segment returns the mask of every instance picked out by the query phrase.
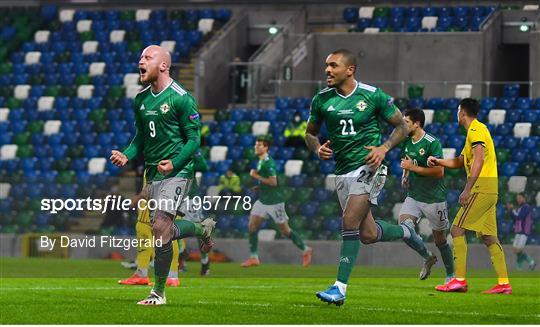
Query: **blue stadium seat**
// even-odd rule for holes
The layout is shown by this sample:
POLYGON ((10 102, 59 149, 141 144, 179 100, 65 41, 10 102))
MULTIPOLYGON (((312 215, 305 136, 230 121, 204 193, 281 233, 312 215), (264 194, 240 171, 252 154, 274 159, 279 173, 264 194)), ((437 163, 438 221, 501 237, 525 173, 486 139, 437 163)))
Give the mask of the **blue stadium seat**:
POLYGON ((519 164, 520 163, 514 162, 506 162, 502 164, 500 171, 502 175, 502 176, 506 176, 508 177, 512 176, 517 175, 519 164))
POLYGON ((524 97, 520 97, 518 98, 517 98, 514 104, 514 105, 516 109, 527 110, 531 109, 532 103, 532 99, 530 98, 524 97))
POLYGON ((54 160, 64 160, 66 156, 66 153, 68 149, 67 145, 59 144, 57 145, 51 145, 51 155, 54 160))
POLYGON ((219 131, 225 135, 233 133, 234 129, 236 125, 236 121, 221 121, 219 124, 219 131))
POLYGON ((521 121, 524 122, 529 122, 534 124, 539 122, 540 113, 538 111, 532 110, 524 110, 521 116, 521 121))
POLYGON ((321 172, 326 175, 331 174, 334 172, 335 168, 335 161, 330 161, 321 161, 320 168, 321 172))
POLYGON ((262 115, 263 111, 260 109, 251 109, 253 110, 248 110, 246 115, 245 120, 253 121, 257 121, 261 120, 262 115))
POLYGON ((521 142, 521 148, 528 149, 534 149, 538 148, 539 144, 540 136, 529 136, 531 137, 524 138, 521 142))
POLYGON ((386 28, 388 25, 388 18, 386 17, 375 17, 372 21, 372 22, 371 26, 377 28, 381 29, 381 30, 386 28))
POLYGON ((503 96, 507 98, 514 98, 519 96, 520 86, 519 84, 505 84, 503 90, 503 96))
POLYGON ((366 28, 370 26, 370 24, 371 20, 367 18, 360 18, 357 22, 357 29, 358 31, 363 32, 366 28))
POLYGON ((499 98, 499 100, 497 102, 497 108, 503 109, 507 109, 506 110, 513 108, 514 98, 508 97, 502 97, 504 98, 499 98))
POLYGON ((262 119, 266 121, 268 121, 272 123, 276 121, 278 118, 278 111, 276 110, 264 110, 263 112, 262 119))
POLYGON ((406 9, 406 15, 410 17, 421 17, 422 13, 422 7, 410 7, 406 9))
POLYGON ((220 145, 223 137, 223 134, 219 133, 213 133, 209 135, 207 141, 209 146, 211 146, 220 145))
POLYGON ((515 148, 512 150, 512 154, 510 158, 510 161, 515 162, 522 162, 526 160, 528 155, 528 151, 523 149, 515 148))
POLYGON ((407 32, 417 32, 420 30, 421 24, 421 19, 418 17, 414 16, 410 16, 406 19, 405 23, 405 27, 407 32))
POLYGON ((406 9, 403 7, 397 7, 392 6, 390 9, 390 16, 393 17, 401 17, 405 16, 406 9))
POLYGON ((305 216, 308 217, 313 217, 317 212, 317 208, 318 210, 319 203, 314 201, 311 201, 304 204, 300 207, 300 213, 305 216))
POLYGON ((452 135, 454 136, 449 136, 448 143, 448 145, 449 147, 458 149, 462 148, 465 142, 465 136, 461 135, 452 135))
POLYGON ((481 99, 480 104, 480 109, 486 111, 490 111, 488 110, 494 109, 497 103, 497 98, 495 97, 485 97, 481 99))
POLYGON ((495 130, 495 135, 497 135, 506 136, 513 135, 513 128, 514 124, 509 122, 507 122, 497 126, 495 130))
MULTIPOLYGON (((12 143, 13 135, 15 135, 11 132, 5 131, 0 131, 0 145, 10 144, 12 143)), ((8 125, 2 123, 2 125, 8 125)))
POLYGON ((324 229, 332 232, 337 232, 341 230, 341 219, 337 217, 328 217, 330 218, 325 218, 323 222, 324 229))
POLYGON ((422 12, 422 16, 438 16, 438 8, 436 7, 427 6, 429 7, 425 7, 421 8, 422 12))
POLYGON ((503 143, 504 141, 504 148, 511 149, 513 149, 519 146, 520 142, 520 139, 513 137, 505 137, 503 143))
POLYGON ((273 143, 275 146, 282 147, 284 146, 286 139, 284 135, 280 134, 276 135, 274 135, 273 143))
POLYGON ((403 25, 404 20, 403 16, 394 16, 390 18, 389 23, 390 27, 391 27, 395 30, 402 27, 403 25))
POLYGON ((238 122, 243 120, 246 113, 246 109, 237 108, 232 110, 231 111, 230 120, 238 122))
POLYGON ((413 99, 409 99, 408 106, 410 108, 415 108, 420 109, 424 108, 424 99, 422 98, 411 98, 413 99))
POLYGON ((218 9, 216 12, 216 14, 215 18, 219 21, 225 22, 229 20, 232 14, 231 10, 221 8, 223 9, 218 9))
POLYGON ((88 132, 86 133, 81 133, 80 141, 85 147, 88 146, 92 145, 96 143, 96 139, 97 137, 96 133, 92 132, 88 132))
POLYGON ((343 18, 347 23, 351 23, 351 24, 356 22, 358 18, 358 8, 352 7, 348 7, 344 9, 342 14, 343 18))
MULTIPOLYGON (((228 133, 230 134, 223 133, 224 137, 222 139, 222 143, 227 146, 230 147, 237 145, 239 139, 239 135, 236 133, 228 133)), ((242 140, 242 137, 247 136, 253 136, 248 134, 244 134, 240 136, 240 140, 242 140)))
POLYGON ((219 182, 219 178, 220 176, 218 172, 214 171, 204 172, 202 179, 202 184, 205 185, 210 186, 217 185, 219 182))
POLYGON ((454 16, 459 17, 465 17, 469 15, 469 7, 463 6, 457 6, 459 7, 454 7, 454 16))
POLYGON ((540 98, 536 98, 532 103, 531 109, 540 110, 540 98))
POLYGON ((432 98, 427 101, 426 108, 437 110, 439 109, 443 109, 444 107, 444 99, 442 98, 432 98))
POLYGON ((274 121, 270 126, 270 132, 275 135, 278 134, 282 135, 283 134, 286 127, 287 123, 283 121, 274 121))
POLYGON ((243 155, 243 148, 240 146, 231 146, 233 147, 229 147, 227 153, 227 158, 233 160, 237 160, 242 159, 243 155))
POLYGON ((505 122, 515 123, 520 121, 521 115, 521 110, 515 109, 513 110, 508 110, 506 111, 505 122))

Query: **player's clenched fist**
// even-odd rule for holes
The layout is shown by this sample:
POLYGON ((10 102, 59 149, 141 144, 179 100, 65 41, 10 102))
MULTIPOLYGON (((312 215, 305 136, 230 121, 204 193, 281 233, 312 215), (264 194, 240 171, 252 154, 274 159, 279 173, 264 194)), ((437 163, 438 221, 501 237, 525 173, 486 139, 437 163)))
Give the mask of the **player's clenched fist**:
POLYGON ((111 162, 115 165, 119 167, 122 167, 126 165, 128 161, 128 158, 121 152, 116 150, 112 150, 112 154, 110 158, 111 162))
POLYGON ((165 176, 169 174, 173 169, 174 168, 171 160, 161 160, 158 165, 157 168, 157 169, 161 174, 165 176))
POLYGON ((330 147, 330 140, 328 140, 319 148, 318 153, 319 158, 324 160, 328 160, 332 159, 333 155, 333 152, 331 148, 330 147))
POLYGON ((428 167, 434 167, 439 165, 439 159, 433 156, 429 156, 427 162, 428 167))

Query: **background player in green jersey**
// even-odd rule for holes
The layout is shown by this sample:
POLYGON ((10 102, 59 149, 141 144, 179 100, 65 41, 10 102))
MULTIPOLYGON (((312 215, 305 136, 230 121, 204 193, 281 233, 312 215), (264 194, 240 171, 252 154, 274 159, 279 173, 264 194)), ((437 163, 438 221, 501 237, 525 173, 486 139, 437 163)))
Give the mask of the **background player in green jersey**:
MULTIPOLYGON (((403 157, 401 164, 403 172, 402 186, 408 189, 407 196, 401 208, 399 215, 401 224, 406 224, 414 229, 414 223, 423 217, 427 218, 433 233, 434 241, 440 252, 446 271, 447 279, 450 280, 454 275, 454 269, 452 249, 446 240, 446 230, 449 226, 446 198, 446 187, 444 181, 444 167, 428 167, 426 159, 430 156, 438 158, 443 158, 441 142, 433 136, 425 132, 423 128, 425 120, 424 112, 420 109, 411 109, 404 112, 405 121, 410 129, 409 138, 401 144, 403 157)), ((424 264, 420 273, 420 279, 424 281, 429 275, 432 267, 437 261, 437 257, 430 252, 420 238, 410 238, 403 241, 424 258, 424 264)))
POLYGON ((290 228, 288 222, 289 218, 285 210, 285 205, 281 185, 278 184, 277 171, 274 161, 268 154, 270 143, 267 137, 259 136, 256 141, 255 146, 255 153, 259 159, 257 169, 250 170, 250 175, 259 182, 258 190, 259 192, 259 198, 254 204, 251 210, 248 227, 249 233, 250 258, 242 263, 242 267, 258 266, 260 262, 258 255, 258 231, 262 221, 270 216, 274 221, 283 235, 289 237, 292 241, 303 253, 303 267, 310 266, 312 255, 312 248, 305 245, 302 239, 298 233, 290 228))
POLYGON ((139 63, 140 79, 142 84, 150 84, 136 95, 134 103, 136 134, 130 145, 122 152, 113 150, 110 158, 113 164, 121 167, 139 155, 143 155, 147 169, 147 179, 150 188, 149 197, 159 207, 150 212, 153 236, 162 240, 162 247, 155 246, 155 285, 148 297, 137 303, 143 305, 160 305, 166 303, 164 290, 173 255, 172 240, 193 236, 202 237, 204 243, 203 250, 208 251, 212 244, 210 236, 215 223, 209 219, 198 225, 185 220, 173 221, 176 214, 193 178, 193 166, 192 157, 200 145, 200 120, 195 99, 169 76, 171 61, 170 54, 161 47, 153 45, 143 49, 139 63))
POLYGON ((401 226, 387 224, 377 224, 370 212, 370 205, 376 205, 378 195, 384 184, 387 168, 382 164, 387 152, 405 139, 408 134, 408 129, 399 110, 394 104, 393 99, 378 88, 358 82, 354 77, 357 66, 355 57, 350 51, 342 49, 333 52, 326 59, 327 88, 319 92, 313 99, 306 134, 306 143, 309 149, 317 154, 322 160, 328 160, 335 156, 336 166, 336 189, 343 212, 342 221, 342 244, 336 283, 328 289, 316 294, 322 301, 339 305, 343 304, 349 277, 356 260, 360 244, 360 233, 375 238, 379 235, 405 234, 401 226), (383 144, 380 122, 381 118, 396 127, 388 139, 383 144), (321 146, 317 135, 324 122, 328 130, 329 140, 321 146))

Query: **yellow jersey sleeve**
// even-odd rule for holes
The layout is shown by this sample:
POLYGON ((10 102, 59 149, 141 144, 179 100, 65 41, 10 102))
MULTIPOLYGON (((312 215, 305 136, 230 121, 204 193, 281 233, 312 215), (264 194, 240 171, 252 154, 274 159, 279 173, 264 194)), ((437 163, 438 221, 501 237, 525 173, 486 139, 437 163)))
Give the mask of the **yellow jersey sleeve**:
MULTIPOLYGON (((146 205, 147 204, 147 200, 142 199, 144 200, 140 200, 141 204, 140 207, 143 208, 147 208, 143 210, 138 210, 138 214, 137 216, 138 222, 149 224, 150 224, 150 212, 146 205)), ((146 186, 147 188, 146 170, 146 168, 143 175, 143 190, 146 186)))
POLYGON ((464 165, 467 175, 470 176, 472 166, 475 160, 473 152, 473 149, 478 146, 482 146, 484 153, 484 160, 479 177, 473 188, 473 192, 486 193, 498 193, 497 168, 497 164, 494 144, 490 133, 487 126, 475 119, 471 124, 467 132, 466 142, 462 152, 464 159, 464 165))

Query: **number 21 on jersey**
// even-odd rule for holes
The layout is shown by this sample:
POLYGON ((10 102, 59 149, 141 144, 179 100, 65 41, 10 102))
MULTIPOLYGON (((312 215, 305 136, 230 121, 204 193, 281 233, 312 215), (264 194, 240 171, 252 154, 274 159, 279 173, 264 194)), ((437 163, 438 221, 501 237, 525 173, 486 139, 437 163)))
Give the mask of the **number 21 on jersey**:
POLYGON ((353 119, 347 119, 349 120, 341 119, 340 122, 339 122, 342 127, 342 135, 355 135, 356 133, 355 129, 354 131, 353 119))

